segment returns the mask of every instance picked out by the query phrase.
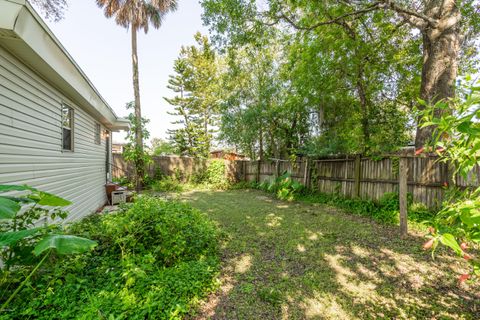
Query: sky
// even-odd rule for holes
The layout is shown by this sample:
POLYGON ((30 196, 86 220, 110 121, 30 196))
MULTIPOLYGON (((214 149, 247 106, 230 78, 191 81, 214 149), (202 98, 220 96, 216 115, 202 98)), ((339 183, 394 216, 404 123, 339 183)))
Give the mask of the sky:
MULTIPOLYGON (((131 38, 127 30, 115 24, 114 20, 105 18, 101 9, 97 7, 94 0, 72 0, 63 20, 59 22, 46 21, 53 32, 113 109, 118 116, 125 117, 129 113, 125 108, 126 103, 134 100, 132 80, 131 51, 131 38)), ((140 32, 138 40, 139 68, 142 112, 144 117, 151 119, 148 128, 152 137, 167 138, 166 130, 172 127, 173 116, 167 115, 167 111, 173 111, 173 107, 166 103, 163 97, 170 97, 174 94, 167 88, 168 77, 173 71, 173 62, 177 57, 182 46, 194 44, 193 35, 198 31, 207 34, 207 28, 202 25, 201 17, 202 9, 197 0, 181 0, 176 12, 167 15, 160 29, 151 28, 146 36, 140 32)), ((122 142, 125 134, 116 132, 113 136, 114 141, 122 142)))

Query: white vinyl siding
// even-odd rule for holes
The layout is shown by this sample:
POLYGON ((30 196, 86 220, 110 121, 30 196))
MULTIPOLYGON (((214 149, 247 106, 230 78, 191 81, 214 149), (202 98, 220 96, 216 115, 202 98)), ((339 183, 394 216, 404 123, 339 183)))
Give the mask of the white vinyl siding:
MULTIPOLYGON (((0 47, 0 184, 27 184, 48 192, 54 193, 67 199, 74 203, 68 208, 71 213, 69 220, 78 219, 93 212, 106 203, 105 187, 106 175, 106 145, 103 136, 99 145, 95 143, 95 133, 97 121, 11 55, 0 47), (61 113, 62 103, 73 108, 74 152, 62 152, 62 132, 61 113)), ((100 129, 102 133, 105 129, 102 125, 100 129)))

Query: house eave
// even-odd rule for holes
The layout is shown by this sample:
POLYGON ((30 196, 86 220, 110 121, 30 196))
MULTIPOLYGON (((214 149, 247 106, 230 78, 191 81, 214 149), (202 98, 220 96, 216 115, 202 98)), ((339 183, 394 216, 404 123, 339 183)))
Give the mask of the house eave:
POLYGON ((129 129, 125 123, 126 119, 119 118, 71 56, 27 1, 23 0, 0 0, 0 45, 9 51, 44 79, 109 129, 114 131, 129 129))

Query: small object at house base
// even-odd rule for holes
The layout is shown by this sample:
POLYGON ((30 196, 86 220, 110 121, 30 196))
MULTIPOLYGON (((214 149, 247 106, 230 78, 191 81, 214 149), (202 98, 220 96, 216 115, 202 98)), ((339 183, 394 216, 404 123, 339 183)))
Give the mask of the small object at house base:
POLYGON ((123 190, 116 190, 118 191, 113 191, 111 194, 111 200, 112 198, 111 204, 114 205, 122 203, 125 203, 127 199, 127 192, 123 190))

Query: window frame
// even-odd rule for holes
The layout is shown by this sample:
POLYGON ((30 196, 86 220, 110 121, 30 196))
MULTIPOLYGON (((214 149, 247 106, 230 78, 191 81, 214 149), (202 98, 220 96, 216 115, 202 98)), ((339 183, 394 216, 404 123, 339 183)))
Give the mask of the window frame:
POLYGON ((67 104, 66 103, 62 103, 61 110, 61 135, 62 139, 61 140, 61 144, 62 152, 74 152, 74 121, 75 117, 74 114, 75 110, 67 104), (65 144, 64 145, 65 139, 64 130, 70 130, 70 149, 66 149, 64 148, 65 144), (64 109, 68 109, 69 111, 69 122, 70 126, 68 127, 64 126, 64 109))
POLYGON ((95 122, 94 125, 94 143, 97 145, 101 145, 102 137, 102 131, 101 124, 97 122, 95 122))

